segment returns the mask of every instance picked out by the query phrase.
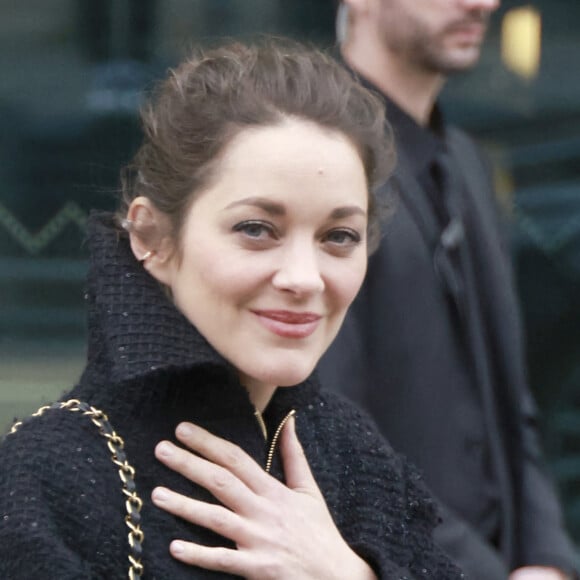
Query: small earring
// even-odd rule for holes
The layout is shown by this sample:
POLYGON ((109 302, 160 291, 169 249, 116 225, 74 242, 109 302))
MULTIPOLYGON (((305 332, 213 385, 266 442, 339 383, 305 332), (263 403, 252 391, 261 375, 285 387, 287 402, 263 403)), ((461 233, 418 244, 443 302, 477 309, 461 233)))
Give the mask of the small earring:
POLYGON ((121 227, 126 231, 131 231, 133 227, 135 221, 125 218, 121 220, 121 227))
POLYGON ((151 250, 148 250, 139 261, 140 264, 144 264, 148 258, 149 259, 155 252, 151 250))

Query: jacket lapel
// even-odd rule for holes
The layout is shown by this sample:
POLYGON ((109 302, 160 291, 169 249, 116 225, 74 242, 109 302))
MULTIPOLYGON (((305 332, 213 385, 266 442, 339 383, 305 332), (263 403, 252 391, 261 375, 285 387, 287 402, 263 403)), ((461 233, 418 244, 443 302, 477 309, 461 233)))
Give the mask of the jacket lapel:
POLYGON ((405 206, 409 212, 417 226, 426 245, 430 248, 434 248, 437 243, 439 236, 439 228, 430 203, 416 178, 411 171, 409 163, 403 151, 399 150, 397 165, 392 179, 394 188, 398 198, 405 206))

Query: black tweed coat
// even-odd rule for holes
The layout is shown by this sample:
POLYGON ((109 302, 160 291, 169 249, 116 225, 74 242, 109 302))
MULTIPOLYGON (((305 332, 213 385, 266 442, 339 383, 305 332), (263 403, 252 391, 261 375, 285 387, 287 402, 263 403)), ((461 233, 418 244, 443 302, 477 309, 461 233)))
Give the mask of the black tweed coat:
MULTIPOLYGON (((270 446, 257 422, 253 407, 232 368, 172 305, 154 280, 135 262, 126 239, 113 228, 110 214, 97 214, 90 219, 91 265, 88 290, 90 336, 87 367, 78 385, 62 398, 76 397, 106 411, 115 430, 125 439, 127 457, 135 468, 137 489, 144 502, 142 511, 144 579, 223 578, 232 577, 180 564, 168 554, 169 541, 177 537, 209 545, 229 545, 227 540, 157 509, 150 500, 151 489, 160 484, 192 496, 213 501, 207 492, 164 467, 153 456, 154 445, 162 439, 174 439, 174 428, 182 420, 192 421, 241 446, 263 466, 270 446)), ((125 503, 119 478, 105 442, 94 425, 79 413, 54 410, 25 422, 15 434, 6 435, 0 447, 0 579, 9 580, 104 578, 127 578, 128 550, 125 503)), ((438 520, 436 509, 416 472, 383 441, 370 421, 338 396, 320 390, 314 376, 296 387, 279 389, 263 415, 270 435, 290 409, 297 410, 296 429, 312 469, 336 523, 346 541, 385 579, 424 578, 440 580, 464 577, 432 541, 432 531, 438 520)), ((280 461, 275 452, 270 474, 283 480, 280 461)))

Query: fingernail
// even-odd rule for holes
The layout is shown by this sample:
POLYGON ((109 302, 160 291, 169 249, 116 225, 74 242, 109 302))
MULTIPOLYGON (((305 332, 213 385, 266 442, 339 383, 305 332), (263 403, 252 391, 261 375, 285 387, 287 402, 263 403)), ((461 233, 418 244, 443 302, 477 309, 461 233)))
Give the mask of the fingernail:
POLYGON ((172 553, 177 555, 182 554, 185 550, 185 546, 183 542, 179 541, 175 541, 171 542, 170 547, 172 553))
POLYGON ((194 434, 194 430, 190 423, 181 423, 177 426, 176 430, 176 434, 179 436, 186 437, 191 436, 194 434))
POLYGON ((159 443, 156 450, 158 455, 164 457, 169 457, 173 454, 173 450, 171 444, 167 442, 163 442, 159 443))
POLYGON ((152 493, 152 498, 154 502, 164 502, 168 500, 169 499, 169 495, 165 489, 161 488, 155 488, 152 493))

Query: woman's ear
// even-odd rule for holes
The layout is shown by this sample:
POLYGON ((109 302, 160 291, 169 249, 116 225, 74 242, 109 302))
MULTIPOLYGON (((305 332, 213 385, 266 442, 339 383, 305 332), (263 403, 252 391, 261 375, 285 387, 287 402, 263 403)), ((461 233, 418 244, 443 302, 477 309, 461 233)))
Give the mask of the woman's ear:
POLYGON ((171 287, 172 272, 175 265, 174 250, 171 233, 171 223, 168 216, 156 208, 148 198, 139 195, 131 202, 127 214, 128 229, 131 249, 135 257, 150 274, 163 284, 171 287))

